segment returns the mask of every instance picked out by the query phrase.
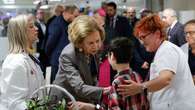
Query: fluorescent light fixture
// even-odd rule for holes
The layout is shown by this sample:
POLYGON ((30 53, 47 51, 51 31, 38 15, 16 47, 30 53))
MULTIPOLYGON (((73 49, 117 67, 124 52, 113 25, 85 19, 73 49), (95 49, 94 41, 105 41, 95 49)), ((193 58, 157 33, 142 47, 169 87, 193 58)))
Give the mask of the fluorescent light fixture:
POLYGON ((32 9, 36 7, 33 5, 13 5, 7 4, 9 5, 0 5, 0 9, 17 9, 15 8, 20 9, 29 9, 27 8, 31 9, 32 7, 32 9))
POLYGON ((3 0, 3 3, 6 4, 15 4, 15 0, 3 0))
POLYGON ((52 2, 55 1, 62 1, 60 0, 48 0, 52 2))
POLYGON ((49 5, 44 5, 40 6, 40 9, 48 9, 49 7, 49 5))
POLYGON ((33 3, 34 5, 35 3, 35 5, 40 3, 42 1, 38 0, 34 0, 33 3))
POLYGON ((15 5, 4 5, 2 6, 1 7, 1 8, 8 9, 14 9, 19 7, 15 5))
POLYGON ((123 9, 126 9, 127 8, 126 5, 123 5, 123 9))
POLYGON ((49 8, 48 1, 49 0, 42 0, 41 3, 41 4, 40 8, 43 9, 48 9, 49 8))
POLYGON ((12 15, 8 12, 5 14, 8 16, 12 15))

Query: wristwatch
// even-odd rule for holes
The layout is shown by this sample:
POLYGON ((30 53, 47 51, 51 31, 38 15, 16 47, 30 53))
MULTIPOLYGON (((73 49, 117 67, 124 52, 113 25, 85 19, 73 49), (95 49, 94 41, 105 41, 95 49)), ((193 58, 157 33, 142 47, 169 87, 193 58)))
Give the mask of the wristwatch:
POLYGON ((95 110, 100 110, 100 107, 102 107, 98 104, 95 105, 95 110))
POLYGON ((141 86, 142 92, 143 92, 147 91, 147 87, 145 83, 142 83, 141 86))

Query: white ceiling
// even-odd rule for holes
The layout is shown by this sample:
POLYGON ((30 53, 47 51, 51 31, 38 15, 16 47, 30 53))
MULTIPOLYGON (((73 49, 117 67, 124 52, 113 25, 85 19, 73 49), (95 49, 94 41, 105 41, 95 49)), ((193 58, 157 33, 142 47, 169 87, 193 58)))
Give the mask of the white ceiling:
MULTIPOLYGON (((12 6, 16 6, 18 8, 32 8, 36 6, 37 5, 32 4, 34 3, 32 2, 36 0, 15 0, 15 4, 4 4, 3 0, 0 0, 0 8, 10 8, 12 6)), ((56 2, 53 2, 49 1, 49 4, 52 5, 58 3, 71 4, 75 4, 79 6, 80 4, 84 5, 82 4, 86 3, 87 0, 62 0, 59 2, 60 1, 56 2)), ((105 1, 103 0, 88 0, 88 1, 92 2, 96 1, 95 2, 99 2, 100 4, 101 1, 105 1)), ((95 5, 96 3, 93 4, 95 5)))
MULTIPOLYGON (((136 6, 140 7, 141 4, 141 6, 146 4, 142 4, 147 0, 126 0, 127 1, 125 3, 122 1, 125 1, 125 0, 65 0, 61 0, 61 3, 70 4, 75 4, 79 6, 86 5, 86 1, 89 1, 89 5, 93 7, 95 6, 96 7, 100 5, 102 1, 113 1, 117 3, 117 4, 121 6, 125 5, 127 6, 132 5, 138 7, 136 6)), ((18 8, 26 8, 35 7, 35 5, 33 5, 33 1, 36 1, 34 0, 15 0, 16 3, 14 4, 12 4, 18 6, 18 8)), ((0 0, 0 8, 5 8, 5 6, 9 6, 11 5, 7 5, 3 3, 3 0, 0 0)), ((58 2, 56 2, 49 2, 49 4, 54 4, 58 2)))
MULTIPOLYGON (((15 0, 17 6, 18 5, 32 5, 32 1, 34 0, 15 0)), ((5 5, 3 1, 5 0, 0 0, 0 5, 5 5)), ((9 1, 10 0, 8 0, 8 1, 9 1)))
MULTIPOLYGON (((96 9, 100 7, 101 6, 101 2, 103 1, 110 2, 108 1, 113 1, 117 3, 118 7, 119 10, 123 10, 124 9, 128 6, 132 6, 137 7, 137 11, 138 11, 146 6, 145 4, 146 0, 126 0, 125 4, 123 1, 125 0, 61 0, 61 2, 49 2, 49 5, 52 5, 56 3, 70 4, 74 4, 78 6, 79 7, 86 7, 86 5, 91 7, 92 9, 96 9), (89 2, 87 5, 86 1, 90 1, 89 2)), ((3 0, 0 0, 0 17, 3 13, 4 14, 7 12, 18 12, 16 13, 30 12, 36 8, 36 4, 35 6, 33 3, 34 0, 15 0, 16 2, 15 4, 11 5, 7 5, 3 3, 3 0)))

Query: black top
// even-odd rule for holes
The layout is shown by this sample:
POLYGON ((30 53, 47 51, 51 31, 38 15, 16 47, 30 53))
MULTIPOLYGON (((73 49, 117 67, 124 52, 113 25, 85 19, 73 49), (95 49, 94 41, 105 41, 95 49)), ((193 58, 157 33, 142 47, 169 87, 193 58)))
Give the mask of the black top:
POLYGON ((192 54, 192 50, 190 49, 189 49, 189 56, 188 61, 189 65, 192 75, 195 75, 195 55, 192 54))

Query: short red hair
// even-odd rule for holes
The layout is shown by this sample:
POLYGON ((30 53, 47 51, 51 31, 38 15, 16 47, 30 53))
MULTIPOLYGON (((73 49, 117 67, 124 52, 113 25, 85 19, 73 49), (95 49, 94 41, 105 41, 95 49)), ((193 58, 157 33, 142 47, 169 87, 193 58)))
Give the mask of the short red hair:
POLYGON ((152 14, 154 15, 150 15, 146 17, 145 17, 138 22, 135 27, 134 31, 134 35, 139 38, 140 37, 139 34, 141 32, 150 32, 152 33, 157 31, 158 29, 161 33, 161 37, 166 38, 165 23, 165 22, 161 20, 159 16, 156 14, 152 14))

